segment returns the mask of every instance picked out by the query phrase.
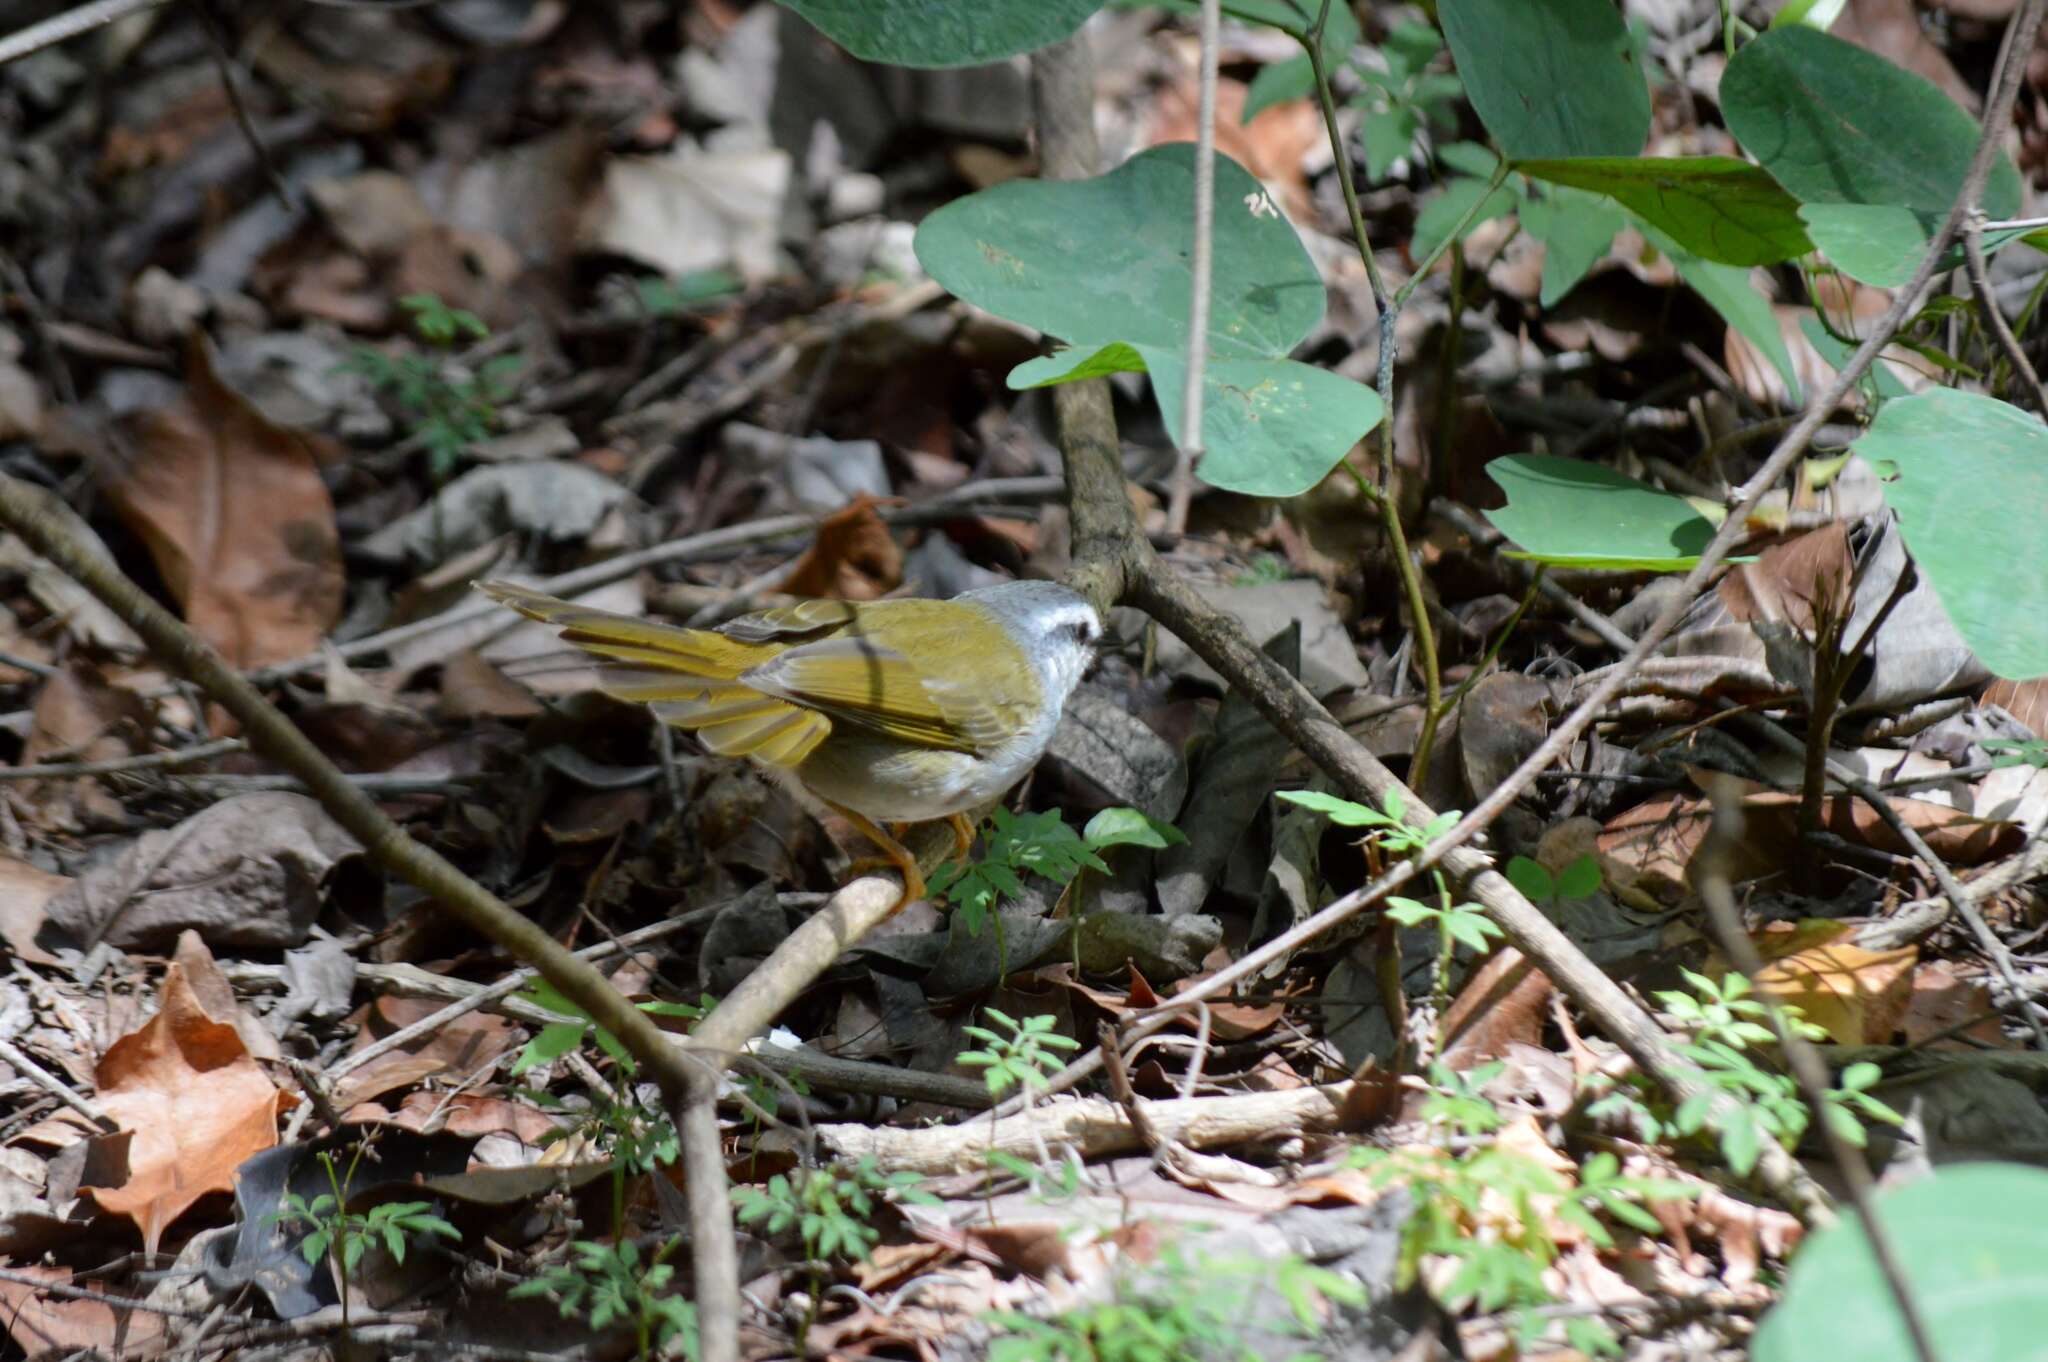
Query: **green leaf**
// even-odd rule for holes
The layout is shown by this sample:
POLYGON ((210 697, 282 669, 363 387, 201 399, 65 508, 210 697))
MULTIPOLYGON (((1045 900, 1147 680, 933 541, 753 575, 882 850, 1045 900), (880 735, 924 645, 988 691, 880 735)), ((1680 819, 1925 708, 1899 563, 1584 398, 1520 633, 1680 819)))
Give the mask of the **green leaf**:
POLYGON ((1550 307, 1569 292, 1606 255, 1617 232, 1627 225, 1627 217, 1603 196, 1557 186, 1541 197, 1527 198, 1517 209, 1522 228, 1545 245, 1539 304, 1550 307))
POLYGON ((1518 855, 1511 858, 1504 869, 1505 876, 1523 896, 1538 904, 1547 902, 1556 894, 1557 886, 1547 869, 1529 857, 1518 855))
POLYGON ((2038 530, 2048 519, 2048 429, 2035 417, 1996 399, 1942 388, 1887 402, 1854 450, 1890 479, 1882 484, 1885 499, 1897 515, 1908 548, 1964 640, 1991 671, 2015 682, 2048 674, 2048 540, 2038 530))
POLYGON ((1559 897, 1565 899, 1584 898, 1598 891, 1602 881, 1601 865, 1593 854, 1584 854, 1567 864, 1558 877, 1557 892, 1559 897))
POLYGON ((1439 0, 1438 17, 1473 106, 1488 131, 1511 159, 1634 155, 1642 150, 1651 123, 1648 89, 1618 9, 1608 0, 1439 0))
POLYGON ((1312 62, 1305 52, 1289 60, 1270 63, 1261 68, 1247 89, 1240 122, 1248 125, 1259 113, 1272 106, 1311 95, 1315 89, 1312 62))
MULTIPOLYGON (((2048 1301, 2048 1172, 2009 1163, 1986 1162, 1945 1167, 1910 1185, 1878 1194, 1875 1207, 1930 1333, 1935 1354, 1953 1362, 2032 1357, 2041 1354, 2044 1299, 2048 1301)), ((1917 1356, 1859 1223, 1846 1219, 1812 1236, 1793 1260, 1781 1303, 1764 1317, 1753 1344, 1754 1362, 1800 1362, 1817 1357, 1855 1358, 1859 1362, 1904 1362, 1917 1356)))
POLYGON ((968 0, 779 0, 858 58, 895 65, 924 68, 943 68, 985 64, 1035 50, 1074 33, 1104 0, 1033 0, 991 4, 968 0))
MULTIPOLYGON (((1275 27, 1302 42, 1323 8, 1321 0, 1222 0, 1221 9, 1234 17, 1275 27)), ((1359 41, 1360 31, 1349 5, 1334 0, 1330 7, 1324 42, 1325 53, 1339 60, 1359 41)), ((1199 0, 1165 0, 1165 7, 1184 13, 1199 13, 1199 0)))
POLYGON ((1799 209, 1814 244, 1837 267, 1856 280, 1878 287, 1894 288, 1909 282, 1927 248, 1932 224, 1909 208, 1895 204, 1808 203, 1799 209))
POLYGON ((1385 915, 1399 924, 1412 927, 1439 915, 1437 911, 1418 901, 1400 896, 1389 896, 1386 901, 1385 915))
POLYGON ((589 1027, 585 1023, 573 1022, 550 1023, 541 1029, 515 1059, 510 1072, 514 1078, 529 1069, 559 1058, 578 1047, 589 1027))
POLYGON ((1138 810, 1130 808, 1113 808, 1103 810, 1090 819, 1083 832, 1084 839, 1091 848, 1098 850, 1117 845, 1136 845, 1162 849, 1170 845, 1185 843, 1187 838, 1171 825, 1155 820, 1138 810))
POLYGON ((1411 252, 1419 259, 1427 257, 1464 221, 1467 212, 1478 206, 1469 221, 1465 221, 1461 235, 1467 235, 1480 224, 1516 211, 1517 199, 1507 188, 1491 188, 1488 180, 1461 176, 1450 180, 1441 191, 1424 201, 1417 215, 1412 235, 1411 252))
POLYGON ((1513 168, 1542 181, 1607 195, 1659 229, 1680 246, 1703 259, 1744 266, 1772 264, 1797 257, 1813 247, 1801 219, 1798 201, 1759 167, 1729 156, 1658 158, 1621 156, 1517 161, 1513 168))
MULTIPOLYGON (((1071 348, 1011 372, 1011 387, 1039 386, 1141 365, 1150 372, 1169 436, 1181 443, 1181 390, 1186 376, 1193 148, 1180 143, 1143 152, 1105 176, 1080 182, 1012 181, 950 203, 927 217, 914 238, 918 258, 935 279, 971 303, 1064 340, 1071 348)), ((1259 184, 1233 160, 1216 158, 1215 270, 1205 387, 1203 480, 1217 487, 1262 496, 1292 496, 1315 486, 1382 416, 1379 397, 1368 387, 1285 357, 1321 320, 1326 296, 1321 279, 1290 224, 1258 207, 1266 202, 1259 184)))
POLYGON ((1651 488, 1603 465, 1553 456, 1528 454, 1507 456, 1488 463, 1486 471, 1508 496, 1508 506, 1484 512, 1489 521, 1520 548, 1516 556, 1566 566, 1629 570, 1680 571, 1690 569, 1714 534, 1714 526, 1685 499, 1651 488))
POLYGON ((1771 19, 1769 27, 1774 29, 1795 24, 1802 24, 1825 32, 1839 16, 1848 0, 1787 0, 1786 4, 1771 19))
POLYGON ((1320 791, 1278 791, 1275 797, 1323 814, 1333 822, 1343 826, 1363 826, 1384 827, 1389 825, 1390 817, 1368 807, 1320 791))
MULTIPOLYGON (((1763 168, 1803 204, 1884 207, 1885 213, 1824 213, 1805 216, 1815 242, 1853 276, 1904 282, 1897 261, 1924 252, 1934 225, 1946 216, 1962 188, 1978 137, 1977 123, 1933 83, 1853 44, 1801 24, 1768 32, 1745 45, 1728 64, 1719 92, 1727 127, 1763 168)), ((2019 174, 2002 154, 1995 161, 1983 195, 1983 210, 1994 219, 2013 216, 2021 200, 2019 174)))
POLYGON ((1365 153, 1369 179, 1374 183, 1384 179, 1394 163, 1409 152, 1420 129, 1421 120, 1411 108, 1396 107, 1386 110, 1367 113, 1360 122, 1360 135, 1365 153))

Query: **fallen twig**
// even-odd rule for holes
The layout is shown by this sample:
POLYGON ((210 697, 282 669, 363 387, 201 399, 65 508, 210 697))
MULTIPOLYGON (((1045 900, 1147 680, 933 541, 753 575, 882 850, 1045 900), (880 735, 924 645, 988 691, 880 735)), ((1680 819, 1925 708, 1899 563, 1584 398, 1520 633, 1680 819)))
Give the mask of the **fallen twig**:
MULTIPOLYGON (((990 1168, 992 1152, 1030 1158, 1038 1148, 1065 1146, 1086 1157, 1150 1149, 1122 1103, 1106 1098, 1072 1098, 1050 1101, 1040 1098, 1027 1111, 991 1122, 976 1121, 956 1126, 909 1129, 839 1123, 816 1126, 813 1133, 823 1146, 845 1159, 874 1157, 885 1170, 941 1174, 990 1168)), ((1248 1094, 1148 1101, 1143 1108, 1156 1140, 1196 1149, 1235 1146, 1336 1127, 1352 1084, 1346 1083, 1248 1094)))

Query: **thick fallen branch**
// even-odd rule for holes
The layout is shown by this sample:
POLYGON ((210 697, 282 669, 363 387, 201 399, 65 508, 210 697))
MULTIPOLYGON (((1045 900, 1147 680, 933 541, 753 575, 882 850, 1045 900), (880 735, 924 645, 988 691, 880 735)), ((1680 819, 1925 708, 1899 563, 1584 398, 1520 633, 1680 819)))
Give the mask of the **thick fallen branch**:
MULTIPOLYGON (((838 1123, 813 1127, 821 1146, 846 1159, 874 1157, 886 1171, 910 1171, 930 1175, 984 1170, 993 1152, 1034 1159, 1040 1150, 1067 1148, 1087 1157, 1146 1150, 1149 1146, 1118 1101, 1090 1097, 1043 1101, 1015 1115, 993 1121, 975 1120, 955 1126, 909 1129, 838 1123)), ((1351 1084, 1347 1083, 1238 1095, 1147 1101, 1142 1109, 1158 1140, 1197 1149, 1233 1147, 1336 1127, 1351 1084)))

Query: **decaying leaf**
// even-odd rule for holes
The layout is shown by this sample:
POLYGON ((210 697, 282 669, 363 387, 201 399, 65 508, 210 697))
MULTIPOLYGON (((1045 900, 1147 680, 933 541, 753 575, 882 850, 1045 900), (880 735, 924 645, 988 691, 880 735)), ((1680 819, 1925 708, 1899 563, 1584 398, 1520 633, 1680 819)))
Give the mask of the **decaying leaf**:
MULTIPOLYGON (((346 1113, 357 1104, 449 1069, 467 1075, 517 1044, 517 1030, 506 1019, 479 1012, 463 1016, 409 1046, 391 1051, 347 1073, 334 1087, 335 1104, 346 1113)), ((356 1048, 361 1049, 439 1009, 443 1005, 430 999, 386 997, 379 999, 367 1017, 356 1048)))
POLYGON ((238 668, 252 668, 296 658, 311 651, 340 617, 344 580, 332 501, 319 472, 326 438, 276 426, 218 377, 209 345, 197 341, 188 348, 185 391, 174 403, 136 414, 129 426, 135 457, 124 467, 108 470, 104 487, 117 512, 147 543, 160 573, 193 628, 238 668))
POLYGON ((1889 1042, 1904 1016, 1913 991, 1913 968, 1919 954, 1915 946, 1876 952, 1856 946, 1846 940, 1853 928, 1847 923, 1814 920, 1786 930, 1768 930, 1753 937, 1765 966, 1751 981, 1759 997, 1801 1008, 1806 1020, 1825 1029, 1834 1043, 1849 1046, 1889 1042))
POLYGON ((46 921, 45 906, 51 898, 71 883, 69 877, 53 874, 12 856, 0 856, 0 939, 13 954, 29 964, 52 965, 60 962, 36 943, 36 937, 46 921))
POLYGON ((361 853, 359 845, 314 799, 297 793, 269 791, 239 795, 219 802, 173 828, 147 832, 118 857, 95 868, 61 892, 47 906, 50 919, 82 943, 108 942, 126 949, 165 945, 189 928, 214 945, 286 947, 302 944, 323 901, 323 887, 338 864, 361 853))
POLYGON ((788 595, 873 600, 896 587, 902 579, 903 553, 875 508, 887 503, 862 493, 841 510, 827 517, 820 523, 813 543, 778 587, 788 595))
POLYGON ((114 1042, 95 1069, 101 1108, 132 1136, 127 1177, 118 1185, 88 1187, 103 1210, 132 1219, 141 1231, 146 1250, 154 1254, 168 1225, 209 1193, 233 1191, 235 1169, 246 1157, 277 1144, 277 1115, 297 1103, 262 1072, 230 1022, 210 1016, 196 997, 182 967, 174 963, 166 972, 157 1013, 141 1027, 114 1042))
MULTIPOLYGON (((77 1299, 41 1294, 35 1282, 0 1279, 0 1319, 17 1345, 29 1356, 74 1356, 85 1353, 110 1356, 155 1355, 165 1337, 165 1316, 141 1310, 120 1309, 95 1299, 77 1299)), ((26 1265, 9 1267, 11 1274, 57 1285, 70 1285, 74 1274, 67 1268, 26 1265)))

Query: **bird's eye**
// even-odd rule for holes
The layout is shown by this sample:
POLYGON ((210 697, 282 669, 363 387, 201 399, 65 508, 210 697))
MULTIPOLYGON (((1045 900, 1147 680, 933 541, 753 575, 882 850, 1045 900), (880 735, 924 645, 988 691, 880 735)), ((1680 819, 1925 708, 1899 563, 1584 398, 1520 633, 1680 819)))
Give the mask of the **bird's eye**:
POLYGON ((1088 644, 1094 641, 1094 631, 1091 625, 1085 621, 1075 621, 1066 627, 1077 643, 1088 644))

